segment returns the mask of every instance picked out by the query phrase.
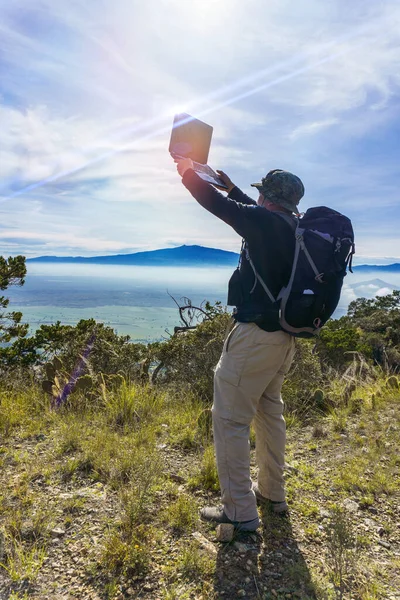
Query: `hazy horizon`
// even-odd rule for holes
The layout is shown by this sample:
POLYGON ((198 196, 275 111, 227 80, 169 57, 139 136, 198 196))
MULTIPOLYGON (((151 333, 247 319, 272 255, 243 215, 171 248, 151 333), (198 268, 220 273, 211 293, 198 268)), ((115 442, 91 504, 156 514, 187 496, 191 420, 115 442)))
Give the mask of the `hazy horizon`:
MULTIPOLYGON (((354 266, 366 265, 370 264, 372 266, 382 266, 400 263, 400 257, 366 257, 355 254, 353 258, 353 262, 354 266)), ((126 256, 132 254, 138 254, 144 251, 137 251, 139 252, 127 253, 101 254, 93 256, 73 255, 60 255, 46 254, 35 257, 31 257, 27 259, 28 262, 38 258, 46 257, 65 258, 97 258, 111 256, 126 256)), ((214 246, 200 246, 197 244, 191 244, 187 243, 176 247, 192 246, 190 247, 197 246, 197 247, 225 251, 221 248, 218 248, 214 246)), ((156 248, 147 252, 150 252, 161 250, 172 250, 171 246, 170 248, 156 248)), ((236 253, 239 257, 239 249, 236 253)), ((227 251, 231 253, 236 251, 227 251)))
MULTIPOLYGON (((187 295, 196 306, 207 300, 213 303, 218 300, 226 305, 228 281, 233 271, 233 267, 161 267, 105 265, 30 263, 26 283, 22 288, 9 288, 6 293, 10 298, 9 310, 22 310, 23 321, 31 324, 34 330, 42 324, 51 324, 58 320, 66 324, 75 324, 82 318, 93 318, 114 328, 121 334, 130 335, 133 340, 147 341, 153 339, 159 339, 166 336, 165 329, 172 330, 179 322, 178 310, 171 296, 178 300, 187 295)), ((400 273, 373 272, 366 274, 357 272, 346 276, 336 317, 344 315, 350 302, 358 297, 371 297, 388 294, 394 289, 400 289, 400 273)))

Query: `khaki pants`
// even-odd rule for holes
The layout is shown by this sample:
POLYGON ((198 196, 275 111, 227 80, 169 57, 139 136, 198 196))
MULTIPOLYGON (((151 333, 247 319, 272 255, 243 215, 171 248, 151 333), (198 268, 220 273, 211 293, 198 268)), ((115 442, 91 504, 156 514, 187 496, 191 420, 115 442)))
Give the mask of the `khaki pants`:
POLYGON ((281 391, 283 381, 292 361, 294 352, 294 338, 283 331, 266 332, 253 323, 237 323, 225 341, 223 351, 215 371, 214 384, 213 423, 215 451, 223 505, 227 517, 236 521, 247 521, 257 518, 258 514, 250 474, 250 425, 253 420, 256 434, 256 457, 259 469, 258 483, 261 494, 273 501, 283 501, 285 497, 283 474, 286 432, 281 391))

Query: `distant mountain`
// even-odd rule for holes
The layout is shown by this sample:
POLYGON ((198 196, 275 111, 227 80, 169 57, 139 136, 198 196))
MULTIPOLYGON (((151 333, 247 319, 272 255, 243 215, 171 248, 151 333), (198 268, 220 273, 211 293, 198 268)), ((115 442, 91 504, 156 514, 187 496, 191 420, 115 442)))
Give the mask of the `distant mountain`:
POLYGON ((399 289, 399 287, 391 283, 386 282, 381 279, 370 279, 372 280, 361 281, 363 282, 351 283, 346 281, 348 287, 351 288, 357 297, 364 297, 371 298, 377 295, 385 295, 399 289))
MULTIPOLYGON (((69 257, 43 256, 26 260, 29 262, 54 263, 83 263, 90 264, 123 265, 164 266, 233 266, 237 264, 239 256, 237 253, 195 245, 190 246, 184 245, 179 247, 134 253, 91 257, 69 257)), ((392 272, 400 272, 400 263, 396 263, 389 265, 360 265, 352 267, 356 271, 360 271, 367 272, 371 271, 392 272)))
POLYGON ((397 286, 390 283, 386 282, 381 279, 377 278, 369 280, 368 280, 355 283, 346 282, 348 286, 354 289, 361 287, 369 286, 374 287, 379 289, 382 288, 386 287, 390 287, 394 289, 398 289, 398 287, 397 286))
POLYGON ((367 272, 370 271, 374 271, 378 270, 384 272, 400 272, 400 263, 393 263, 395 264, 385 265, 362 265, 354 266, 353 268, 354 270, 367 272))
POLYGON ((127 254, 91 257, 69 257, 43 256, 26 260, 28 262, 55 263, 75 263, 117 265, 167 266, 233 266, 237 264, 239 256, 237 253, 194 245, 190 246, 183 245, 179 247, 127 254))

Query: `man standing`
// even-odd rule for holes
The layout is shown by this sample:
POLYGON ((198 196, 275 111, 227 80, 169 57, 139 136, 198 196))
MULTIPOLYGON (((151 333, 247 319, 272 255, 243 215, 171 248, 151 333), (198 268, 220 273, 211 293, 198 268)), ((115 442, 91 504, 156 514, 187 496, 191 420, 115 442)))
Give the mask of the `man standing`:
POLYGON ((244 240, 238 269, 234 272, 229 283, 228 305, 235 306, 234 313, 235 325, 224 342, 223 351, 215 371, 214 386, 214 400, 212 409, 215 452, 223 507, 206 507, 201 512, 202 519, 216 523, 232 523, 243 531, 254 531, 259 525, 256 500, 269 500, 275 512, 287 511, 283 475, 286 431, 281 394, 282 381, 292 362, 294 351, 294 338, 279 327, 279 308, 268 297, 254 272, 259 274, 275 298, 290 276, 295 244, 291 215, 298 212, 297 206, 304 193, 304 186, 298 177, 286 171, 272 170, 258 184, 251 184, 260 191, 257 203, 236 187, 224 172, 217 172, 229 189, 227 198, 195 174, 191 159, 182 159, 177 162, 177 169, 185 186, 202 206, 232 227, 244 240), (256 457, 259 469, 258 482, 253 484, 250 477, 250 425, 253 420, 256 437, 256 457))

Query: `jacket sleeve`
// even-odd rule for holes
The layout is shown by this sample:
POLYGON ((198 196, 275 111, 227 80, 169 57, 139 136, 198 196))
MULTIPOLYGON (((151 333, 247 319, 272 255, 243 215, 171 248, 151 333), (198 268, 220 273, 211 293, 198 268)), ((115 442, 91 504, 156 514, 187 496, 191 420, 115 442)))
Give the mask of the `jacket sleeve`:
MULTIPOLYGON (((210 184, 201 179, 192 169, 188 169, 181 180, 185 186, 200 205, 232 227, 241 237, 246 237, 249 230, 250 223, 253 219, 249 219, 250 212, 257 211, 259 207, 255 203, 250 206, 224 196, 220 193, 210 184)), ((245 194, 242 195, 248 198, 245 194)))
POLYGON ((236 186, 229 192, 228 197, 242 204, 251 205, 257 205, 256 201, 252 199, 243 192, 236 186))

